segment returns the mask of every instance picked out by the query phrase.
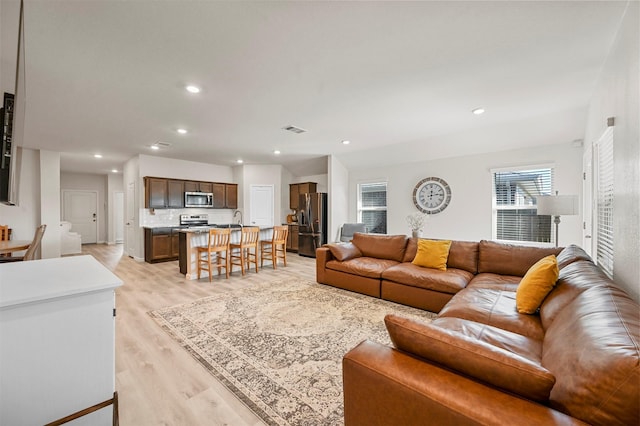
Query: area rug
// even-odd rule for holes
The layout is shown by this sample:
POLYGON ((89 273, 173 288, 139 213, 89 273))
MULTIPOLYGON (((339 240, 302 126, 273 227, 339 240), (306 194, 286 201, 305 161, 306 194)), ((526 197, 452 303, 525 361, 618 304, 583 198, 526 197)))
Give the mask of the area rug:
POLYGON ((264 283, 187 303, 150 312, 151 316, 197 360, 265 422, 270 425, 343 425, 342 368, 341 364, 343 355, 363 340, 368 339, 390 345, 383 319, 386 314, 394 313, 428 322, 435 314, 304 280, 288 279, 281 281, 264 283))

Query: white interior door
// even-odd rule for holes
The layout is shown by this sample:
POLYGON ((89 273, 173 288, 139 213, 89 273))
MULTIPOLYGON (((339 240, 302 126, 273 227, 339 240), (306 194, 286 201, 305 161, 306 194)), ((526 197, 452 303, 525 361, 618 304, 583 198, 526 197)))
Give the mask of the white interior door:
POLYGON ((257 226, 274 226, 274 185, 250 185, 250 217, 249 224, 257 226))
POLYGON ((127 187, 126 208, 126 248, 128 256, 134 257, 136 252, 135 233, 135 182, 130 182, 127 187))
POLYGON ((70 190, 63 190, 63 220, 71 223, 73 231, 79 233, 82 239, 82 244, 95 244, 97 241, 97 191, 70 190))
POLYGON ((124 192, 114 192, 114 237, 116 243, 122 243, 124 240, 124 225, 125 221, 124 200, 124 192))

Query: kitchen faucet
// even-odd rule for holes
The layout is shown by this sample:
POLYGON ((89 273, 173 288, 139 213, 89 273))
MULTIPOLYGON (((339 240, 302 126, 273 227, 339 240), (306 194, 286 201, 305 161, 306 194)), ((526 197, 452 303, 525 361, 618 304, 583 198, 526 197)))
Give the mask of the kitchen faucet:
POLYGON ((239 219, 238 224, 242 225, 243 223, 243 219, 242 212, 239 210, 235 210, 233 214, 233 218, 235 219, 236 215, 239 214, 240 216, 240 221, 239 219))

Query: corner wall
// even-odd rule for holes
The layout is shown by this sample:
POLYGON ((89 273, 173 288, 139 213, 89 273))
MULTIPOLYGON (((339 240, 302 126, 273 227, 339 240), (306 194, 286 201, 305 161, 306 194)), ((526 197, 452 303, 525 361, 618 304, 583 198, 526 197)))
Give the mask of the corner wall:
POLYGON ((599 139, 606 127, 607 117, 615 117, 614 136, 614 218, 613 222, 614 244, 614 281, 640 302, 640 106, 640 63, 639 59, 640 43, 640 3, 630 0, 625 15, 590 102, 586 132, 585 149, 591 149, 593 144, 599 139))

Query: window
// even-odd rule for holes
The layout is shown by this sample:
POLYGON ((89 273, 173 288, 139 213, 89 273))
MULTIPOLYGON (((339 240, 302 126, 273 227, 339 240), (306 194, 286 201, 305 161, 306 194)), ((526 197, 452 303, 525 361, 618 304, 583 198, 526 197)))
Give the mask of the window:
POLYGON ((358 222, 365 224, 368 232, 373 233, 386 234, 387 230, 387 182, 377 182, 375 183, 358 184, 358 222))
POLYGON ((596 262, 605 273, 611 278, 613 277, 613 225, 614 203, 613 136, 613 126, 609 126, 596 145, 596 197, 597 201, 596 222, 596 262))
POLYGON ((493 182, 493 239, 520 242, 551 242, 551 216, 537 216, 536 197, 542 195, 551 195, 553 186, 553 168, 541 166, 533 166, 526 168, 492 170, 493 182))

